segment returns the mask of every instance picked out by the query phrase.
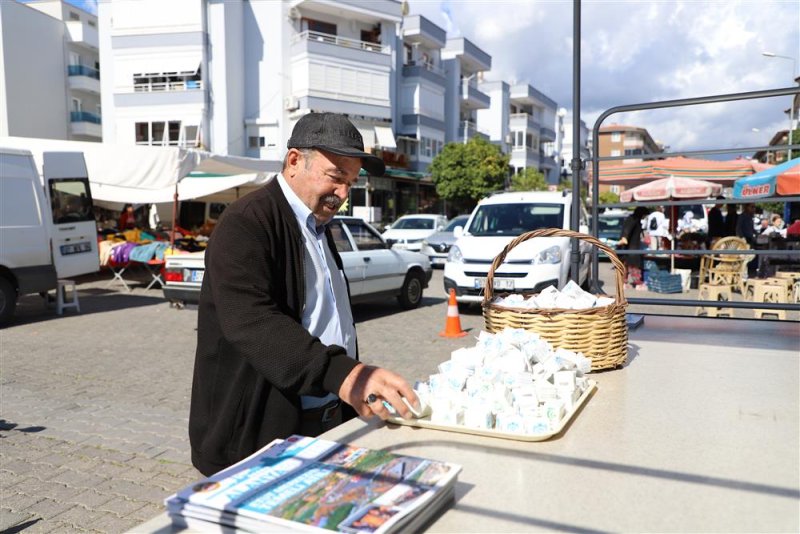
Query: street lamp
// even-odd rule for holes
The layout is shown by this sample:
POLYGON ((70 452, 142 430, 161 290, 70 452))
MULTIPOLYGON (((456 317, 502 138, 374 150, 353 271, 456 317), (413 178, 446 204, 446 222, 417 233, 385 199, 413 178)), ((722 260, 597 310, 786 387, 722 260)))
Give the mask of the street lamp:
MULTIPOLYGON (((788 133, 788 143, 789 147, 787 150, 787 161, 792 160, 792 151, 791 146, 793 143, 793 135, 794 123, 795 107, 794 105, 796 98, 793 94, 790 109, 790 115, 789 117, 790 121, 788 133)), ((793 84, 795 83, 796 63, 796 58, 777 54, 765 51, 761 53, 764 57, 786 59, 792 61, 792 71, 791 80, 793 84)))

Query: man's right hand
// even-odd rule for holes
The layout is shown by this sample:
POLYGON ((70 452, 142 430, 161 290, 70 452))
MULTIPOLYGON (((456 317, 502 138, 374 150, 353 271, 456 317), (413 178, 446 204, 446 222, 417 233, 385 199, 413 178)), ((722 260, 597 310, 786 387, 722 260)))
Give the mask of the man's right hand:
POLYGON ((402 400, 404 396, 417 410, 419 406, 419 401, 411 386, 400 376, 388 370, 377 367, 360 364, 351 371, 342 384, 338 393, 340 399, 349 404, 363 417, 369 417, 376 415, 384 420, 392 415, 384 405, 382 401, 387 401, 398 413, 402 418, 412 418, 412 413, 402 400), (374 395, 374 402, 368 402, 370 395, 374 395))

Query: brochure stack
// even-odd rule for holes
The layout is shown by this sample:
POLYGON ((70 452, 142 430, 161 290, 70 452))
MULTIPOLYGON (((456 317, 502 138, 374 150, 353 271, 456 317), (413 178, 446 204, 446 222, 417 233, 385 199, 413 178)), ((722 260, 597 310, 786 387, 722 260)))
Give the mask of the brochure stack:
POLYGON ((165 502, 169 515, 176 526, 204 531, 282 532, 287 531, 311 532, 325 530, 352 533, 366 532, 378 534, 418 529, 453 498, 455 480, 461 468, 454 464, 388 453, 314 438, 292 436, 288 439, 274 441, 244 460, 167 498, 165 502))

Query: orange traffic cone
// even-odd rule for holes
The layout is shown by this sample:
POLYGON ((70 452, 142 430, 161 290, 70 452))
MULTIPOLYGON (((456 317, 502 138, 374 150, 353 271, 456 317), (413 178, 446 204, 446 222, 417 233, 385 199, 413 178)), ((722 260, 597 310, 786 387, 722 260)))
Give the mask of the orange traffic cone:
POLYGON ((443 337, 456 338, 466 336, 467 332, 462 330, 460 320, 456 298, 455 290, 451 288, 449 292, 449 298, 445 330, 444 330, 438 334, 443 337))

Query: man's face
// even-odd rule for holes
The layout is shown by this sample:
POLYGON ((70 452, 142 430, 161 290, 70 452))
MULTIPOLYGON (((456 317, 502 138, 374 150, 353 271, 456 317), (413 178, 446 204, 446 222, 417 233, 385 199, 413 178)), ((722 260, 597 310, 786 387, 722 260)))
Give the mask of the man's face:
POLYGON ((296 149, 289 149, 284 175, 291 188, 312 212, 318 225, 326 224, 335 216, 341 205, 348 197, 350 188, 356 183, 362 163, 360 158, 346 157, 318 150, 309 151, 306 155, 296 149))

